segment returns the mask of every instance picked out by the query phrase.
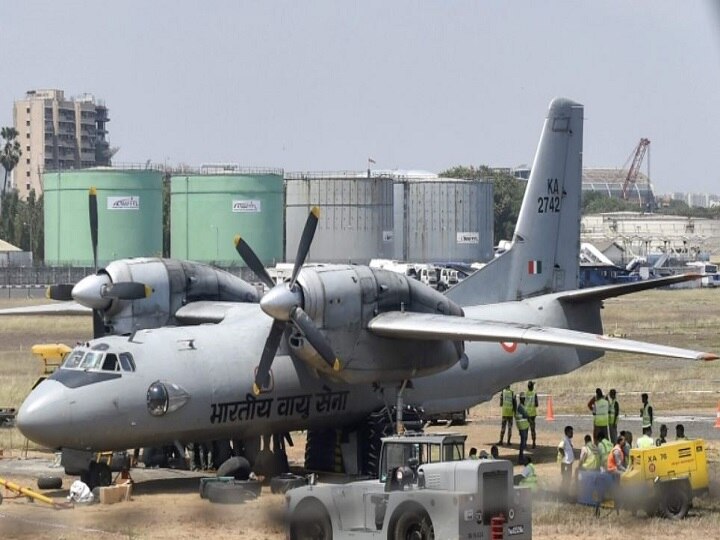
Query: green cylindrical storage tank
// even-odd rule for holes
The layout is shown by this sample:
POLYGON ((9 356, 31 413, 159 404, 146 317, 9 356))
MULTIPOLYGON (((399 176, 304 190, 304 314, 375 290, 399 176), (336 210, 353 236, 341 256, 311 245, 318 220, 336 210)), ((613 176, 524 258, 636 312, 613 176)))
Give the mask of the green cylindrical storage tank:
POLYGON ((273 265, 283 259, 283 228, 284 216, 283 171, 279 169, 234 169, 226 173, 203 174, 202 170, 197 174, 171 176, 171 254, 174 258, 223 264, 245 265, 235 250, 234 237, 239 234, 253 249, 264 265, 273 265))
POLYGON ((47 172, 43 174, 44 195, 45 263, 51 265, 92 265, 93 259, 89 219, 88 193, 91 186, 97 189, 98 216, 98 264, 102 266, 115 259, 133 257, 162 255, 162 172, 148 169, 94 168, 89 169, 47 172))

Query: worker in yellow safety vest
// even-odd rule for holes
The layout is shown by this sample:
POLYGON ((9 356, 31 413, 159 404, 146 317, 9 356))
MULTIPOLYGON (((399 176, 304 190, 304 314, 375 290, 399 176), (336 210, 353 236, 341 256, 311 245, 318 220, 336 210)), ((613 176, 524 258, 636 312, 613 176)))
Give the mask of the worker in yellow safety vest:
POLYGON ((608 418, 608 433, 610 440, 616 440, 618 435, 617 428, 617 423, 620 413, 620 408, 619 403, 616 397, 616 389, 611 389, 608 394, 607 398, 609 407, 608 418))
POLYGON ((652 428, 653 418, 653 409, 649 402, 648 395, 647 393, 641 394, 642 403, 642 407, 640 411, 640 415, 642 419, 642 426, 643 430, 646 427, 652 428))
POLYGON ((593 439, 596 445, 599 441, 598 433, 602 430, 608 433, 609 419, 609 405, 608 401, 604 396, 601 389, 597 387, 596 394, 588 403, 588 407, 593 414, 593 439))
POLYGON ((532 440, 532 448, 536 449, 536 425, 537 407, 539 406, 537 394, 534 381, 528 381, 528 389, 524 396, 526 396, 525 407, 530 427, 530 433, 532 440))
POLYGON ((528 456, 525 459, 525 466, 520 474, 520 478, 519 485, 522 486, 529 487, 533 491, 537 490, 538 484, 538 480, 534 464, 532 462, 532 458, 528 456))
POLYGON ((590 435, 585 435, 584 440, 585 444, 581 450, 579 461, 579 466, 578 471, 598 470, 600 467, 600 454, 598 446, 594 444, 590 435))
POLYGON ((500 395, 500 403, 502 420, 500 438, 497 446, 502 446, 506 428, 508 428, 507 445, 510 446, 512 431, 513 418, 515 414, 516 406, 516 400, 515 395, 509 384, 502 391, 500 395))
POLYGON ((611 453, 613 446, 607 436, 606 432, 603 430, 599 432, 599 436, 600 440, 597 446, 598 447, 599 461, 600 466, 602 469, 606 469, 608 455, 611 453))
POLYGON ((636 445, 638 449, 645 449, 654 447, 655 445, 651 435, 652 435, 651 428, 649 427, 643 427, 643 435, 636 440, 636 445))

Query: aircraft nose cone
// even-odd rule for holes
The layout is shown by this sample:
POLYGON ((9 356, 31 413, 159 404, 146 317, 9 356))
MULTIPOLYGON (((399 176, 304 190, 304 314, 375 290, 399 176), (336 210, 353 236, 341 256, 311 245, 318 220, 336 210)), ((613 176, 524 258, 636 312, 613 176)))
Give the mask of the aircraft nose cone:
POLYGON ((94 309, 106 309, 112 301, 107 298, 103 297, 103 288, 112 284, 110 277, 105 274, 94 274, 85 277, 74 286, 71 293, 74 300, 79 303, 87 307, 94 309))
POLYGON ((276 286, 272 289, 261 299, 260 304, 261 309, 268 315, 276 320, 287 321, 290 319, 290 314, 293 307, 302 305, 302 294, 298 288, 290 290, 287 283, 283 283, 276 286))
POLYGON ((65 386, 53 380, 45 380, 32 391, 22 404, 16 418, 17 427, 26 438, 36 443, 49 448, 56 448, 61 447, 68 434, 69 412, 69 406, 65 394, 65 386))

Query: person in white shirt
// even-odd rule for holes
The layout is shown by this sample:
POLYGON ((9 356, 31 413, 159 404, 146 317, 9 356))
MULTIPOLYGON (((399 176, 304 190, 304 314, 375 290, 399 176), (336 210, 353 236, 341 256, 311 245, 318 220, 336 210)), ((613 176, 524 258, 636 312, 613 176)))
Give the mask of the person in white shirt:
POLYGON ((569 497, 570 493, 570 486, 572 478, 572 469, 575 458, 574 453, 574 449, 572 444, 573 430, 572 426, 566 426, 564 429, 564 436, 558 446, 558 462, 560 463, 561 481, 561 491, 565 496, 569 497))

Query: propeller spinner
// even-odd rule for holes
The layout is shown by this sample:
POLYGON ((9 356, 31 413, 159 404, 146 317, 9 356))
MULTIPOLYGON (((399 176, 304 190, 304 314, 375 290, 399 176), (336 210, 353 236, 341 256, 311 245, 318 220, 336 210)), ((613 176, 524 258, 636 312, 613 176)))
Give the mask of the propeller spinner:
POLYGON ((66 301, 73 300, 93 310, 93 333, 95 338, 104 335, 104 324, 102 310, 109 308, 113 299, 124 300, 136 300, 148 297, 153 293, 153 289, 143 283, 131 282, 121 282, 113 283, 111 277, 103 272, 97 273, 98 221, 97 192, 95 187, 91 187, 89 191, 88 205, 90 230, 92 246, 94 274, 85 277, 76 284, 58 284, 49 286, 46 292, 46 297, 53 300, 66 301))
POLYGON ((327 363, 338 372, 342 367, 328 340, 320 331, 312 320, 303 309, 304 303, 303 291, 297 279, 310 249, 317 226, 319 215, 319 208, 313 207, 307 219, 298 248, 290 281, 275 284, 265 268, 250 246, 239 236, 235 237, 236 250, 248 266, 270 290, 260 301, 260 308, 274 320, 263 350, 253 386, 253 391, 256 395, 260 394, 262 387, 269 384, 271 365, 279 347, 282 336, 289 322, 293 323, 302 333, 310 344, 327 363))

